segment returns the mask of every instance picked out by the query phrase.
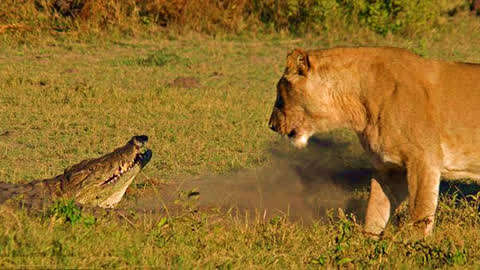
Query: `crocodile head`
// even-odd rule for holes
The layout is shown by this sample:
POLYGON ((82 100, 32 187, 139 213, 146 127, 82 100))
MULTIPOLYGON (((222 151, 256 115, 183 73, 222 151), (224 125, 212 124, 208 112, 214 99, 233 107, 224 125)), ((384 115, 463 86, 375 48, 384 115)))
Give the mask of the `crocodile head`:
POLYGON ((66 169, 63 175, 61 184, 63 192, 70 195, 77 203, 93 206, 99 206, 105 208, 112 208, 121 200, 126 190, 136 176, 141 170, 150 160, 153 152, 145 147, 148 140, 147 136, 143 135, 133 137, 123 146, 101 157, 94 159, 85 160, 66 169))

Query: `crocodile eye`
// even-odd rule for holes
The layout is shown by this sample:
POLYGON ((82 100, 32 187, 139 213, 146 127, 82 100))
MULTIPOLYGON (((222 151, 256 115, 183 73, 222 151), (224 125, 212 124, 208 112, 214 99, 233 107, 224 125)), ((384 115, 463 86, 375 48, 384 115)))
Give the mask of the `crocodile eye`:
POLYGON ((148 136, 144 135, 139 135, 141 136, 136 136, 132 137, 131 141, 133 142, 137 149, 138 149, 144 145, 148 140, 148 136))

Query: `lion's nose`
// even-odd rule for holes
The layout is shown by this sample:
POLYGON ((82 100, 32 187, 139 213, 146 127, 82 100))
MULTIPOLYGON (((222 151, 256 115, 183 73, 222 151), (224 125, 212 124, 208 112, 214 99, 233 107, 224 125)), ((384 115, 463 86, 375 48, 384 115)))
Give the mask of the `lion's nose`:
POLYGON ((275 132, 277 132, 277 128, 272 124, 269 123, 269 128, 275 132))

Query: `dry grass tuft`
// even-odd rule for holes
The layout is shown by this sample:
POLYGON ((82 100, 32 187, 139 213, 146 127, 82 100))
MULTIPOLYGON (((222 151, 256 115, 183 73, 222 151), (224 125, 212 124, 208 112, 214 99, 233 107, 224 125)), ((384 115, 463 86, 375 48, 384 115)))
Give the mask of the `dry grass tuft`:
POLYGON ((6 25, 0 25, 0 34, 6 32, 7 30, 14 31, 23 31, 28 30, 31 28, 22 24, 8 24, 6 25))

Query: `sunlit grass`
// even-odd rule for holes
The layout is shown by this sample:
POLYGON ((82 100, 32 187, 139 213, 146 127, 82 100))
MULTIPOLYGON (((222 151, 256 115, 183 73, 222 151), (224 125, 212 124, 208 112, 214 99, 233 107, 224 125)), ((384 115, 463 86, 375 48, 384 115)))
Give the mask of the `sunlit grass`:
MULTIPOLYGON (((457 22, 455 27, 413 41, 391 36, 381 38, 368 34, 342 38, 312 37, 303 39, 269 38, 254 40, 211 38, 189 34, 171 39, 164 38, 90 41, 52 40, 50 44, 20 47, 0 46, 0 179, 10 182, 22 182, 53 176, 62 172, 64 168, 83 159, 95 157, 112 150, 136 134, 147 134, 155 157, 135 182, 172 182, 179 177, 230 173, 238 169, 268 166, 271 162, 270 147, 281 139, 268 129, 267 122, 275 96, 274 86, 283 71, 286 52, 295 47, 315 48, 342 45, 382 45, 406 47, 428 57, 480 62, 479 40, 478 25, 457 22), (199 79, 200 88, 187 89, 171 86, 171 82, 180 75, 199 79)), ((331 217, 308 226, 290 222, 283 217, 246 223, 245 218, 221 213, 190 213, 180 216, 162 214, 121 218, 107 216, 99 219, 92 225, 66 223, 58 216, 33 215, 4 206, 0 210, 0 264, 4 267, 34 266, 49 267, 116 267, 153 266, 167 268, 248 268, 313 268, 331 266, 345 266, 399 268, 471 267, 480 264, 478 199, 455 201, 448 195, 440 203, 436 231, 433 237, 418 242, 411 234, 411 228, 404 222, 406 213, 400 213, 399 224, 388 226, 384 241, 373 241, 360 234, 360 221, 332 212, 331 217)))

